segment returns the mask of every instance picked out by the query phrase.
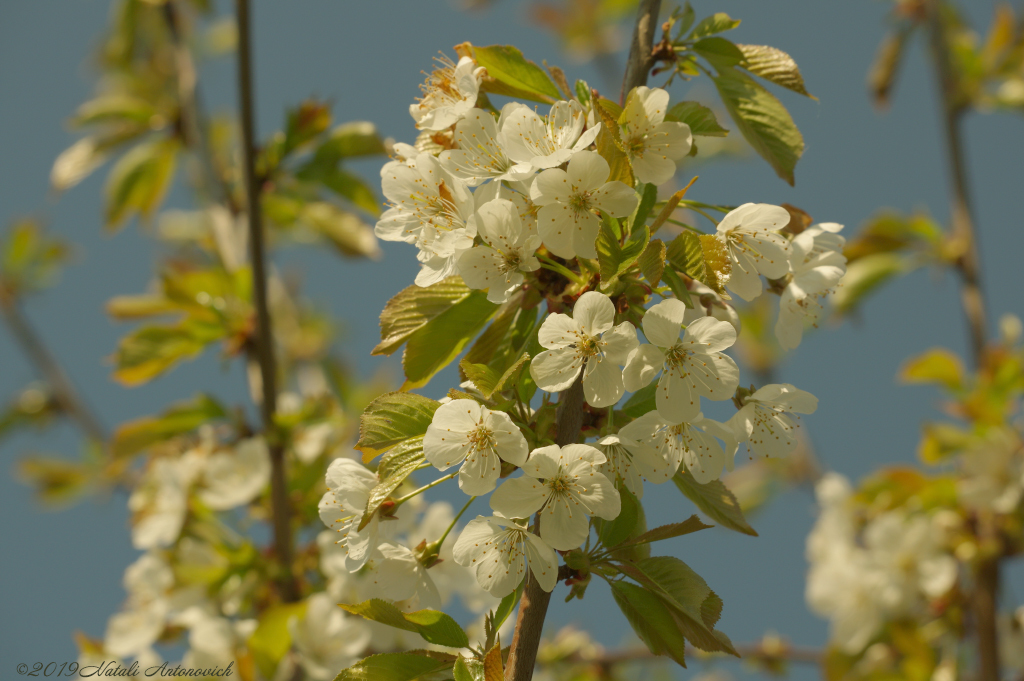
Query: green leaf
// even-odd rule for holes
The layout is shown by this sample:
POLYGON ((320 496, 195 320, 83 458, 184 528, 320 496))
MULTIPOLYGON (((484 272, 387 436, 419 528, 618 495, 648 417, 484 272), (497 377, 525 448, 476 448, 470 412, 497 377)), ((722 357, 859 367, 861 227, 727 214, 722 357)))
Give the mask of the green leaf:
POLYGON ((614 599, 635 632, 653 654, 669 657, 685 668, 686 641, 671 612, 662 600, 646 589, 624 581, 611 581, 610 585, 614 599))
POLYGON ((319 146, 314 154, 314 162, 335 164, 340 160, 348 158, 356 158, 386 154, 387 150, 374 124, 366 121, 355 121, 342 124, 336 127, 325 142, 319 146))
POLYGON ((485 672, 483 662, 475 659, 460 656, 456 661, 453 668, 453 673, 454 681, 486 681, 485 672))
POLYGON ((733 20, 727 13, 717 13, 701 20, 692 31, 689 37, 692 40, 698 40, 706 36, 712 35, 734 29, 741 24, 740 20, 733 20))
POLYGON ((762 78, 783 87, 811 98, 816 99, 807 92, 803 78, 795 61, 790 55, 783 51, 773 47, 761 45, 746 45, 742 44, 736 46, 742 55, 741 67, 762 78))
POLYGON ((423 436, 416 436, 398 444, 389 450, 382 458, 377 471, 379 482, 372 489, 368 497, 366 508, 357 530, 362 530, 372 519, 380 506, 425 460, 423 452, 423 436))
MULTIPOLYGON (((88 463, 31 454, 17 461, 15 470, 19 480, 32 488, 38 501, 50 507, 68 505, 84 495, 95 476, 88 463)), ((0 417, 0 436, 5 429, 4 419, 0 417)))
POLYGON ((319 177, 319 181, 330 190, 349 201, 354 205, 374 216, 379 216, 381 211, 379 199, 373 190, 359 176, 340 168, 336 168, 323 173, 319 177))
POLYGON ((415 437, 424 435, 440 403, 436 401, 413 393, 403 392, 389 392, 375 399, 366 407, 360 419, 360 437, 354 448, 363 452, 363 459, 366 463, 382 452, 398 444, 415 437))
POLYGON ((724 288, 725 283, 731 273, 731 260, 721 240, 713 235, 697 235, 690 231, 683 231, 667 247, 668 261, 677 269, 685 271, 691 278, 700 281, 725 298, 729 297, 724 288))
POLYGON ((638 263, 645 278, 652 287, 656 287, 660 281, 664 272, 666 256, 666 248, 664 242, 658 239, 650 241, 647 247, 638 259, 638 263))
POLYGON ((252 654, 255 664, 264 678, 274 678, 278 665, 291 646, 292 639, 288 623, 292 617, 302 618, 305 614, 306 602, 290 604, 280 604, 271 606, 262 613, 257 627, 246 643, 247 648, 252 654))
POLYGON ((381 252, 373 229, 355 214, 343 210, 328 202, 309 202, 302 208, 301 219, 317 233, 323 236, 343 255, 353 257, 362 257, 379 258, 381 252))
POLYGON ((643 415, 656 409, 656 402, 657 382, 655 381, 635 392, 627 401, 623 406, 623 411, 628 415, 634 418, 638 418, 643 415))
POLYGON ((687 307, 693 309, 694 304, 687 288, 684 282, 680 278, 672 266, 664 268, 662 273, 662 277, 678 299, 682 301, 687 307))
POLYGON ((618 240, 607 223, 603 223, 598 238, 596 246, 598 254, 602 287, 606 289, 622 274, 634 264, 643 252, 649 242, 650 236, 648 228, 644 225, 634 231, 624 243, 620 245, 618 240))
POLYGON ((693 50, 710 61, 716 68, 736 66, 744 60, 744 54, 737 46, 727 39, 719 37, 710 37, 697 41, 693 46, 693 50))
POLYGON ((769 163, 779 176, 790 184, 794 185, 794 169, 804 150, 803 138, 785 107, 769 92, 746 74, 733 68, 721 68, 713 79, 723 102, 744 138, 769 163))
POLYGON ((10 226, 0 247, 0 288, 8 295, 13 296, 42 290, 52 285, 58 277, 61 266, 68 258, 70 250, 65 242, 48 234, 41 224, 31 219, 21 219, 10 226))
POLYGON ((335 681, 412 681, 451 669, 457 656, 423 650, 398 653, 385 653, 370 656, 343 670, 335 677, 335 681))
POLYGON ((628 221, 628 230, 631 235, 637 229, 637 225, 645 225, 657 200, 657 186, 649 183, 638 185, 637 190, 641 197, 636 208, 628 221))
POLYGON ((428 642, 449 647, 461 648, 469 645, 467 634, 448 614, 439 611, 427 609, 410 612, 404 612, 391 603, 380 599, 371 599, 355 605, 340 604, 341 608, 347 612, 393 627, 407 631, 418 633, 428 642))
POLYGON ((687 470, 681 470, 673 477, 673 481, 679 490, 687 497, 706 515, 712 520, 722 526, 747 535, 758 536, 756 531, 746 522, 739 504, 735 497, 720 480, 715 480, 705 484, 698 484, 687 470))
POLYGON ((128 123, 149 127, 152 118, 158 113, 150 103, 143 99, 122 93, 105 94, 84 103, 79 107, 71 121, 72 125, 81 126, 103 123, 123 124, 128 123))
POLYGON ((914 384, 929 383, 942 385, 951 391, 958 391, 964 386, 965 369, 959 357, 949 350, 942 348, 933 348, 907 361, 900 369, 899 378, 902 382, 914 384))
POLYGON ((493 621, 495 630, 499 629, 509 617, 519 603, 527 580, 523 580, 514 591, 502 598, 494 612, 493 621))
POLYGON ((389 355, 393 353, 413 334, 441 315, 467 299, 474 292, 464 284, 461 277, 453 276, 429 287, 410 286, 400 292, 387 303, 380 317, 381 341, 373 350, 371 354, 378 355, 382 354, 389 355))
POLYGON ((211 421, 227 418, 227 413, 221 404, 209 395, 199 394, 191 401, 174 404, 159 416, 145 417, 122 424, 114 433, 111 444, 111 454, 116 457, 128 457, 142 451, 151 445, 190 432, 211 421))
POLYGON ((193 358, 202 352, 207 345, 224 337, 228 331, 223 326, 192 319, 187 319, 176 325, 170 326, 145 326, 137 329, 121 340, 114 356, 115 369, 112 378, 125 385, 132 386, 147 382, 171 368, 181 361, 193 358))
POLYGON ((488 365, 468 363, 465 358, 460 363, 460 367, 465 375, 478 388, 485 398, 489 398, 496 393, 516 385, 520 373, 530 358, 529 353, 524 353, 510 366, 500 374, 488 365))
POLYGON ((727 652, 739 656, 733 648, 724 646, 704 620, 702 609, 704 603, 713 593, 703 578, 678 558, 667 556, 649 557, 634 563, 621 563, 620 567, 624 573, 635 579, 665 602, 672 610, 680 630, 693 645, 702 650, 727 652))
POLYGON ((403 357, 403 368, 407 379, 402 389, 409 389, 422 386, 429 382, 430 378, 456 358, 473 338, 495 314, 499 306, 487 300, 485 291, 474 290, 453 306, 426 323, 408 337, 403 357))
POLYGON ((526 59, 518 49, 510 45, 494 45, 485 47, 474 47, 474 54, 477 64, 486 68, 488 77, 484 79, 482 88, 485 92, 546 103, 552 103, 562 98, 558 88, 545 71, 535 63, 526 59))
POLYGON ((666 114, 665 120, 682 122, 688 125, 692 134, 698 136, 706 136, 723 137, 727 136, 729 131, 721 127, 711 109, 696 102, 684 101, 673 105, 666 114))
POLYGON ((161 140, 153 142, 140 144, 129 151, 116 163, 109 175, 105 189, 105 221, 108 229, 115 230, 133 214, 137 213, 144 217, 149 216, 162 200, 173 178, 179 144, 172 140, 161 140))
POLYGON ((496 641, 493 647, 486 653, 483 663, 485 681, 505 681, 505 678, 500 643, 496 641))
POLYGON ((841 285, 830 299, 838 312, 845 313, 857 308, 870 294, 895 277, 913 270, 914 266, 900 254, 889 252, 882 252, 865 256, 849 263, 841 285))
POLYGON ((634 538, 622 543, 621 546, 629 546, 654 542, 681 536, 712 527, 703 523, 695 514, 685 521, 661 526, 645 532, 634 538))
POLYGON ((607 547, 618 547, 622 545, 632 545, 634 541, 626 542, 630 535, 634 533, 641 513, 639 509, 640 503, 636 496, 616 480, 616 487, 619 491, 621 502, 621 509, 619 515, 613 520, 595 519, 600 540, 607 547))

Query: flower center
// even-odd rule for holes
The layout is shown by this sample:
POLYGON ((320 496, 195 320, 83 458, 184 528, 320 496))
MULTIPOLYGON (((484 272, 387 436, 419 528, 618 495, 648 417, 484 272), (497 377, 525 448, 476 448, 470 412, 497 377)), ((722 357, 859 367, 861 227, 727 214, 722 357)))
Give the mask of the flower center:
POLYGON ((668 349, 666 356, 666 364, 673 367, 682 368, 687 361, 692 352, 682 347, 682 344, 677 342, 672 348, 668 349))
POLYGON ((474 451, 489 450, 493 450, 496 446, 496 440, 492 430, 481 424, 475 429, 469 433, 467 437, 474 451))
POLYGON ((571 210, 577 215, 590 210, 591 206, 590 200, 591 192, 585 191, 576 191, 570 196, 569 203, 571 210))
POLYGON ((644 135, 635 135, 627 140, 625 145, 628 153, 630 156, 642 158, 643 155, 646 149, 646 139, 644 135))
POLYGON ((507 253, 503 253, 503 261, 501 268, 502 273, 506 274, 518 270, 522 261, 522 257, 518 251, 511 251, 507 253))

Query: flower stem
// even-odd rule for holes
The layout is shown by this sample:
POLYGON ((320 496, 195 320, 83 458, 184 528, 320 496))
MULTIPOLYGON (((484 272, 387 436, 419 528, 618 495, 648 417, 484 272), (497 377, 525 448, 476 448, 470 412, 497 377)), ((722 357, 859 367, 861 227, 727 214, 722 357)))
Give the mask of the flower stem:
POLYGON ((556 272, 580 285, 585 285, 586 281, 582 279, 575 273, 564 266, 541 254, 537 254, 537 258, 541 262, 541 266, 545 269, 556 272))
POLYGON ((293 551, 291 531, 291 515, 288 496, 285 450, 275 426, 277 387, 276 363, 268 301, 268 282, 260 194, 261 187, 255 171, 256 157, 254 114, 255 104, 252 71, 251 26, 249 0, 236 0, 236 14, 238 41, 238 71, 243 165, 253 283, 253 296, 257 314, 254 344, 260 370, 262 389, 261 414, 271 459, 271 495, 273 538, 279 570, 278 584, 284 601, 292 602, 300 599, 293 571, 293 551))
POLYGON ((477 497, 473 496, 466 503, 455 517, 440 538, 436 542, 438 552, 440 549, 447 537, 455 526, 458 521, 477 497))
POLYGON ((394 500, 395 505, 397 506, 421 494, 427 490, 454 478, 458 475, 458 470, 456 472, 446 475, 411 492, 399 498, 394 500))

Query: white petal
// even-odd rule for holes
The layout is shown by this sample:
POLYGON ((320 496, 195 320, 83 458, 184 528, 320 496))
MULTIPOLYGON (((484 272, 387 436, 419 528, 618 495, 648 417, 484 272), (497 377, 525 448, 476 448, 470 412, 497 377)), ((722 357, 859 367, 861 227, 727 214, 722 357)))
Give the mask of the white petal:
POLYGON ((539 388, 548 392, 559 392, 565 390, 571 386, 578 376, 582 367, 582 359, 572 347, 544 351, 532 359, 530 366, 531 375, 539 388))
POLYGON ((602 336, 602 351, 606 359, 618 365, 623 365, 632 351, 636 349, 639 344, 635 327, 627 321, 619 324, 602 336))
POLYGON ((579 323, 569 316, 559 313, 555 313, 547 316, 542 325, 538 335, 538 341, 543 348, 550 349, 559 349, 566 348, 582 341, 579 323))
POLYGON ((644 316, 642 324, 645 335, 650 343, 663 348, 670 348, 680 339, 682 321, 687 307, 682 301, 673 298, 662 301, 648 309, 644 316))
POLYGON ((686 328, 683 339, 683 343, 692 342, 698 344, 702 352, 709 354, 715 352, 719 352, 732 346, 736 341, 736 332, 734 327, 727 322, 723 322, 711 317, 704 317, 695 321, 686 328))
POLYGON ((595 291, 588 291, 581 295, 573 307, 573 319, 586 336, 597 336, 612 328, 614 321, 615 309, 608 296, 595 291))
POLYGON ((576 500, 564 495, 550 498, 541 515, 540 536, 549 545, 557 550, 564 551, 580 547, 588 536, 590 527, 589 520, 584 508, 576 500))
POLYGON ((591 199, 593 206, 607 213, 613 217, 629 216, 636 207, 639 199, 633 189, 624 183, 617 181, 604 183, 593 195, 591 199))
POLYGON ((558 569, 557 556, 554 550, 539 537, 531 533, 526 533, 526 552, 530 569, 541 588, 549 592, 553 590, 557 583, 557 575, 558 569))
POLYGON ((491 540, 501 530, 491 523, 487 517, 478 516, 474 520, 470 521, 462 531, 453 548, 453 558, 459 564, 465 566, 471 565, 474 559, 481 551, 484 544, 491 540))
POLYGON ((599 153, 590 151, 582 151, 575 154, 569 162, 566 172, 570 184, 577 188, 585 190, 594 190, 599 188, 607 182, 610 171, 608 163, 599 153))
POLYGON ((490 497, 491 508, 497 513, 507 518, 529 518, 542 507, 548 496, 549 488, 537 479, 527 476, 517 478, 505 480, 490 497))
POLYGON ((586 401, 591 407, 602 408, 616 404, 624 393, 622 373, 618 365, 606 358, 602 359, 595 355, 587 360, 584 371, 583 386, 586 401))
POLYGON ((667 370, 660 378, 656 395, 657 412, 669 423, 679 423, 691 420, 700 413, 700 405, 699 396, 693 389, 691 381, 681 376, 678 369, 667 370))
POLYGON ((665 361, 665 355, 659 348, 649 344, 641 344, 627 356, 627 360, 623 372, 624 388, 630 392, 635 392, 648 385, 662 368, 665 361))

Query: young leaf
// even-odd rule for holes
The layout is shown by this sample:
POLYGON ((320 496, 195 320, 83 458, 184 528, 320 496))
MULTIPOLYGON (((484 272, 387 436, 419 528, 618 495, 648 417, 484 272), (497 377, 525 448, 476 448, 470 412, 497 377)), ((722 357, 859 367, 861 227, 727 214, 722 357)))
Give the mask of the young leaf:
POLYGON ((494 646, 486 653, 484 660, 484 675, 485 681, 505 681, 505 677, 501 652, 500 643, 496 642, 494 646))
POLYGON ((372 519, 380 506, 425 460, 423 452, 423 436, 417 436, 400 443, 389 450, 382 458, 377 471, 379 480, 378 484, 374 486, 369 495, 366 508, 357 530, 362 530, 372 519))
POLYGON ((493 621, 495 630, 500 628, 511 614, 518 604, 522 595, 526 580, 523 580, 517 588, 511 593, 502 598, 494 612, 493 621))
POLYGON ((769 163, 779 176, 792 185, 794 181, 794 169, 804 150, 803 138, 785 107, 770 93, 746 74, 733 68, 721 68, 713 79, 724 104, 743 136, 759 154, 769 163))
POLYGON ((648 283, 653 287, 657 286, 661 279, 665 268, 666 252, 665 243, 658 239, 649 242, 647 247, 638 259, 638 263, 643 274, 648 283))
POLYGON ((710 37, 697 41, 693 46, 693 50, 711 62, 716 68, 736 66, 744 60, 744 53, 733 43, 725 38, 717 37, 710 37))
POLYGON ((761 45, 742 45, 736 45, 742 55, 741 67, 766 80, 811 98, 817 99, 807 92, 802 75, 796 63, 790 55, 783 51, 773 47, 761 45))
POLYGON ((328 202, 315 201, 305 204, 300 217, 312 230, 326 238, 337 250, 342 255, 352 257, 368 257, 377 260, 381 254, 377 239, 372 228, 355 214, 343 210, 328 202))
POLYGON ((408 337, 403 355, 403 367, 406 378, 403 389, 410 389, 425 385, 433 375, 445 367, 459 355, 465 347, 494 315, 499 306, 487 300, 485 291, 474 290, 462 300, 422 326, 408 337))
POLYGON ((113 231, 135 212, 145 217, 151 214, 163 198, 170 185, 174 172, 179 144, 169 139, 137 145, 123 156, 111 170, 105 189, 106 207, 106 226, 113 231))
POLYGON ((899 379, 905 383, 933 383, 942 385, 951 391, 956 391, 962 388, 965 374, 965 370, 962 362, 959 357, 947 349, 939 348, 933 348, 920 355, 909 360, 900 368, 899 379))
POLYGON ((619 180, 629 186, 633 186, 633 177, 632 168, 628 158, 624 153, 619 133, 618 120, 623 110, 617 104, 601 97, 596 103, 594 110, 595 114, 600 118, 602 125, 595 142, 598 153, 607 161, 610 167, 609 181, 619 180))
POLYGON ((638 536, 622 543, 621 546, 629 546, 660 541, 681 536, 712 527, 714 526, 704 524, 695 514, 685 521, 661 526, 645 532, 638 536))
POLYGON ((675 295, 677 299, 681 300, 688 308, 693 309, 695 307, 688 289, 673 267, 669 266, 663 270, 662 277, 675 295))
POLYGON ((202 352, 207 345, 224 337, 228 331, 219 324, 211 324, 192 319, 187 319, 176 325, 170 326, 145 326, 137 329, 121 340, 114 355, 115 368, 113 378, 124 385, 133 386, 147 382, 184 360, 193 358, 202 352))
POLYGON ((449 647, 460 648, 468 646, 468 637, 464 630, 448 614, 435 610, 425 609, 412 612, 404 612, 391 603, 380 599, 371 599, 358 604, 340 604, 341 608, 347 612, 393 627, 419 634, 428 642, 449 647))
POLYGON ((724 527, 752 536, 758 536, 756 531, 747 523, 738 502, 735 497, 720 480, 715 480, 705 484, 700 484, 696 482, 688 471, 682 469, 673 477, 673 481, 679 490, 686 496, 708 517, 724 527))
POLYGON ((693 30, 689 37, 692 40, 698 40, 704 37, 734 29, 741 23, 740 20, 733 20, 727 13, 717 13, 701 20, 693 30))
POLYGON ((385 653, 372 655, 343 670, 335 677, 335 681, 413 681, 451 669, 458 656, 423 650, 397 653, 385 653))
POLYGON ((454 681, 486 681, 485 672, 483 662, 473 659, 460 656, 454 663, 453 674, 454 681))
POLYGON ((656 402, 657 382, 652 382, 634 393, 623 406, 623 411, 628 415, 634 418, 639 418, 640 416, 656 409, 656 402))
POLYGON ((641 197, 636 208, 630 217, 628 223, 628 231, 631 235, 636 230, 638 225, 645 225, 653 207, 657 201, 657 187, 649 183, 640 185, 637 190, 641 197))
POLYGON ((556 85, 540 66, 524 58, 520 50, 510 45, 494 45, 485 47, 474 47, 474 54, 476 62, 487 69, 487 77, 482 86, 486 92, 531 100, 549 104, 562 98, 556 85))
POLYGON ((625 581, 612 581, 610 585, 614 599, 635 632, 653 654, 667 656, 685 668, 685 655, 686 641, 667 606, 656 596, 648 590, 625 581))
POLYGON ((434 413, 441 404, 436 401, 413 393, 403 392, 389 392, 372 401, 365 409, 360 420, 360 438, 354 448, 363 452, 364 462, 371 460, 378 454, 395 445, 414 437, 424 435, 433 418, 434 413))
POLYGON ((696 102, 684 101, 673 105, 666 114, 665 120, 686 123, 689 127, 692 135, 703 136, 726 137, 729 131, 720 126, 712 110, 696 102))
POLYGON ((734 649, 725 647, 705 623, 701 608, 706 600, 712 593, 705 580, 678 558, 667 556, 649 557, 634 563, 624 563, 619 566, 624 573, 635 579, 654 593, 666 603, 672 611, 679 628, 688 640, 701 650, 728 652, 738 656, 734 649))
POLYGON ((723 287, 731 272, 731 261, 721 241, 713 235, 698 235, 685 230, 666 246, 668 261, 677 269, 685 271, 687 275, 703 283, 724 297, 729 298, 723 287))
POLYGON ((261 614, 257 628, 246 642, 246 647, 251 653, 257 669, 264 678, 274 678, 278 665, 291 646, 292 639, 288 623, 292 617, 303 617, 306 607, 306 601, 297 603, 272 605, 261 614))
POLYGON ((633 232, 624 244, 620 245, 618 241, 607 225, 602 225, 598 238, 597 247, 602 285, 604 287, 610 284, 620 275, 630 268, 643 252, 649 241, 649 232, 646 224, 633 232))
POLYGON ((599 538, 606 547, 630 546, 636 543, 644 543, 633 540, 626 541, 634 531, 641 513, 639 509, 640 503, 633 493, 623 486, 616 484, 621 500, 621 509, 619 515, 611 521, 595 519, 597 526, 599 538))
POLYGON ((458 276, 453 276, 429 287, 409 286, 388 301, 380 317, 381 341, 373 350, 371 354, 378 355, 382 354, 389 355, 393 353, 414 333, 467 298, 473 293, 458 276))
POLYGON ((132 456, 153 444, 164 441, 172 437, 190 432, 211 421, 226 418, 227 413, 218 401, 206 394, 199 394, 191 401, 174 404, 160 416, 142 418, 122 424, 114 433, 111 445, 111 454, 116 457, 132 456))

